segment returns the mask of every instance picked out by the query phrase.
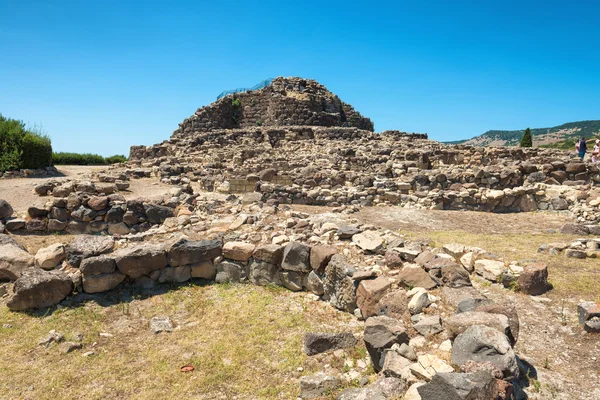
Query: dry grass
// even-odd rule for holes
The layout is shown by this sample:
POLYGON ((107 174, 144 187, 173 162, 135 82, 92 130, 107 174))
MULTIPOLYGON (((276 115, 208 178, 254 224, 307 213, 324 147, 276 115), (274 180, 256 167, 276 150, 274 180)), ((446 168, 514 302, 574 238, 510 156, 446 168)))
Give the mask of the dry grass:
MULTIPOLYGON (((299 369, 306 357, 302 350, 303 334, 309 331, 336 331, 351 319, 349 315, 336 311, 325 303, 309 300, 305 294, 295 294, 279 289, 240 285, 189 286, 180 286, 165 294, 104 307, 94 303, 71 309, 64 308, 46 316, 12 313, 0 306, 0 321, 13 327, 0 329, 0 399, 142 399, 154 398, 243 399, 287 399, 297 396, 299 369), (78 333, 84 334, 83 349, 65 355, 55 343, 46 348, 37 344, 53 328, 64 334, 67 341, 72 341, 78 333), (152 334, 147 323, 154 315, 169 315, 178 328, 170 333, 152 334), (195 372, 181 373, 180 367, 187 364, 195 366, 195 372), (95 351, 95 356, 83 357, 85 351, 95 351), (109 332, 114 337, 100 337, 101 332, 109 332)), ((306 368, 304 374, 314 372, 306 368)))
POLYGON ((568 258, 563 254, 556 256, 551 256, 546 253, 536 253, 539 246, 544 243, 563 242, 569 243, 577 238, 577 236, 556 234, 533 234, 529 233, 517 234, 512 233, 502 234, 475 234, 464 231, 431 231, 424 233, 401 232, 410 237, 417 238, 427 238, 433 241, 436 246, 442 246, 449 243, 458 243, 470 246, 476 246, 498 255, 509 261, 521 261, 525 262, 535 260, 547 263, 549 267, 549 280, 554 286, 553 290, 548 293, 548 297, 561 298, 571 298, 577 300, 582 299, 600 301, 600 260, 590 258, 583 260, 568 258))

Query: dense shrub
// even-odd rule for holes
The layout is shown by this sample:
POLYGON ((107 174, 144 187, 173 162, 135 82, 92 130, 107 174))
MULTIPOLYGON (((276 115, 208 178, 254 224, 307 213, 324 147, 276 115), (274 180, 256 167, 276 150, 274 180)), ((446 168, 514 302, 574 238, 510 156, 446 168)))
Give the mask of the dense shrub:
POLYGON ((97 154, 84 153, 84 154, 79 153, 60 152, 56 153, 53 153, 52 157, 54 165, 104 165, 118 163, 127 161, 126 157, 122 155, 116 155, 105 158, 97 154))
POLYGON ((106 157, 105 159, 108 165, 109 164, 122 163, 127 161, 129 159, 123 155, 112 155, 114 156, 106 157))
POLYGON ((52 150, 50 138, 39 130, 26 129, 25 124, 21 121, 4 117, 0 114, 0 171, 14 170, 24 168, 35 169, 45 167, 51 165, 51 158, 52 150))

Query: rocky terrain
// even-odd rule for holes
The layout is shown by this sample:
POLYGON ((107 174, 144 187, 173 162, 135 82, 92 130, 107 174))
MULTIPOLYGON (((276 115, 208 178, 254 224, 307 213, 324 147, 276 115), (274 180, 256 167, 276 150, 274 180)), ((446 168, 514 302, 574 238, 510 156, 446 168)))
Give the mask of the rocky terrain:
MULTIPOLYGON (((554 259, 597 282, 600 249, 600 169, 565 152, 551 149, 486 148, 462 145, 445 145, 429 140, 426 135, 393 131, 374 133, 371 122, 316 82, 295 78, 277 78, 265 89, 226 96, 182 122, 169 140, 153 146, 133 146, 129 162, 72 179, 46 180, 33 186, 32 197, 45 203, 16 212, 7 201, 0 201, 0 274, 5 314, 35 315, 35 310, 84 309, 91 303, 104 304, 109 297, 118 304, 134 301, 146 319, 127 323, 147 323, 152 334, 180 340, 178 329, 199 335, 201 327, 178 315, 202 300, 192 296, 180 311, 157 312, 137 298, 198 286, 247 284, 263 288, 282 288, 292 293, 305 292, 309 303, 302 303, 305 314, 320 313, 323 305, 335 312, 327 329, 305 327, 285 358, 302 358, 301 364, 280 363, 262 389, 292 379, 293 396, 285 389, 264 390, 258 395, 230 390, 236 384, 221 376, 217 387, 195 394, 201 398, 228 398, 445 399, 596 399, 600 394, 597 362, 600 315, 596 286, 571 296, 563 286, 565 270, 554 264, 554 259), (522 242, 523 254, 512 250, 498 254, 487 248, 467 243, 469 232, 487 236, 495 227, 463 225, 477 213, 514 214, 513 224, 536 217, 539 222, 512 228, 526 236, 544 235, 545 243, 522 242), (417 229, 418 222, 401 225, 395 210, 422 215, 426 212, 451 213, 462 233, 441 244, 426 236, 434 229, 417 229), (148 198, 131 196, 137 180, 152 181, 171 188, 160 197, 148 198), (44 246, 31 247, 31 236, 51 237, 44 246), (552 219, 554 228, 541 222, 552 219)), ((46 348, 59 347, 66 354, 95 355, 95 340, 75 335, 67 340, 58 326, 39 342, 46 348)), ((200 373, 214 361, 208 353, 181 369, 185 373, 200 373)), ((14 342, 9 322, 0 333, 14 342)), ((227 357, 219 371, 236 362, 227 357)))

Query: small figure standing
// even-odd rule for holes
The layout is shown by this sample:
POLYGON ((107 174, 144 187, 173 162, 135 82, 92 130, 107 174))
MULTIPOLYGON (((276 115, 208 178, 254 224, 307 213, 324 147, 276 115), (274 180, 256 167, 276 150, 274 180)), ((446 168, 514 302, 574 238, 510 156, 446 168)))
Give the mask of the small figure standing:
POLYGON ((592 162, 595 163, 600 163, 600 139, 596 139, 595 141, 595 145, 592 152, 592 162))
POLYGON ((576 146, 577 152, 578 150, 579 157, 583 160, 587 151, 587 142, 584 136, 577 142, 576 146))

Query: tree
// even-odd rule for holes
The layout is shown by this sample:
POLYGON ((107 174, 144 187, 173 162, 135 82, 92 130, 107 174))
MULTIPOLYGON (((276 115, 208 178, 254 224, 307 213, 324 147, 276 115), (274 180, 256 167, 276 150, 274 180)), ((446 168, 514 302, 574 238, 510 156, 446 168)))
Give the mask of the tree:
POLYGON ((527 128, 520 142, 520 147, 532 147, 532 138, 530 128, 527 128))

